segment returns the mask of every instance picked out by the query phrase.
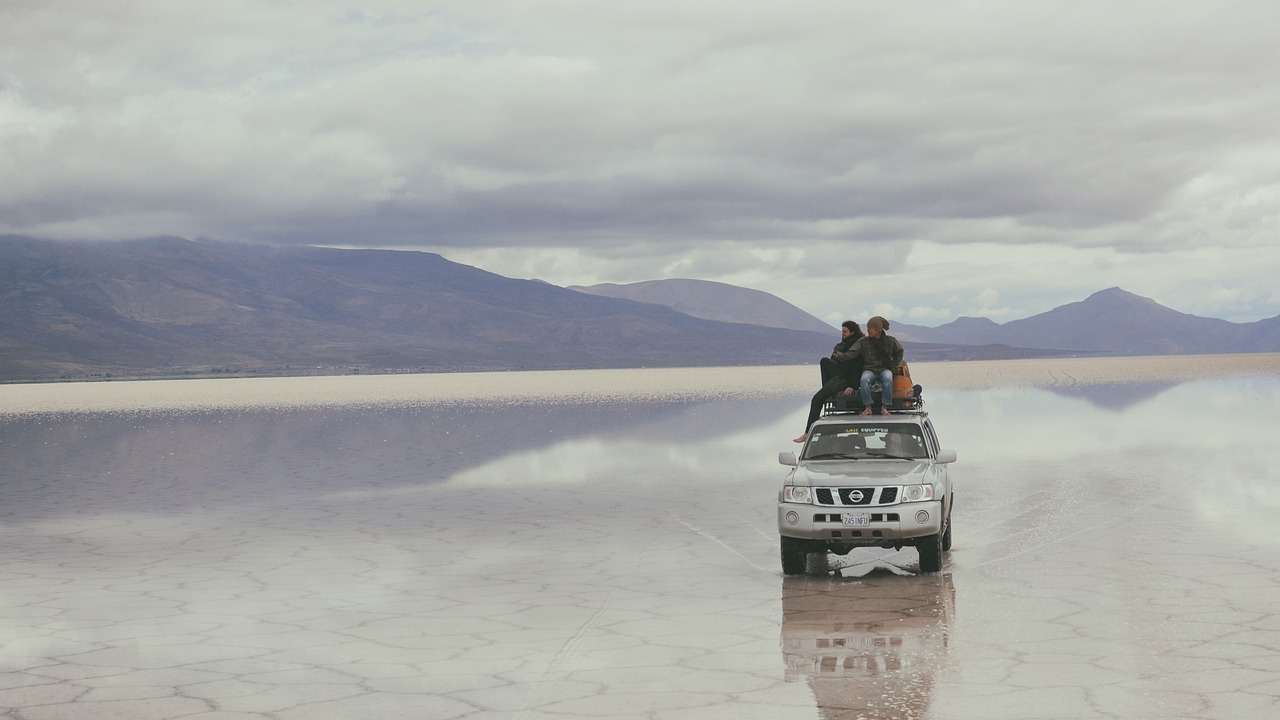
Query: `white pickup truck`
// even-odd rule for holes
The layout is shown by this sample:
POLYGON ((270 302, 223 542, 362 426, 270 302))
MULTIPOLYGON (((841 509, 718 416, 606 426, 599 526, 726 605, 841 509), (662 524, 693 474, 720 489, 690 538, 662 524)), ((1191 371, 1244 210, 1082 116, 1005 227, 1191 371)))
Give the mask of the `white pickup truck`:
POLYGON ((830 552, 843 556, 856 547, 918 548, 921 572, 932 573, 942 570, 944 553, 951 549, 953 492, 947 467, 956 460, 956 451, 942 449, 927 411, 907 410, 884 415, 831 414, 819 418, 813 425, 798 458, 795 452, 780 452, 778 462, 791 467, 779 494, 777 519, 780 536, 782 570, 786 575, 804 575, 809 554, 830 552))

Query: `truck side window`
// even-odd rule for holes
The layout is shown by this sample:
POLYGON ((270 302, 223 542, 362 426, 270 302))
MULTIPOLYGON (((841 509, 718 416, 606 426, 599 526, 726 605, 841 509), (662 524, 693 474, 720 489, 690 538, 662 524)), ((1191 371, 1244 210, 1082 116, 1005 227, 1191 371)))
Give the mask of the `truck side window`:
POLYGON ((940 449, 940 445, 930 421, 926 420, 924 424, 925 433, 930 447, 930 453, 932 456, 936 456, 940 449))

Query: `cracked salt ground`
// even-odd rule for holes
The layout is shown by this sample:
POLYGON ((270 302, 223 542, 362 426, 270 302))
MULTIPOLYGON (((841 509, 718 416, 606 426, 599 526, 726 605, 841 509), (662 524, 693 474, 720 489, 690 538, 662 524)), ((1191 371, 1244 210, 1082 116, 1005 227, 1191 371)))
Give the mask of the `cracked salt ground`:
POLYGON ((814 367, 312 379, 0 387, 0 710, 15 719, 585 718, 1248 718, 1280 715, 1280 538, 1273 529, 1280 493, 1271 453, 1280 380, 1276 355, 1217 362, 1204 358, 913 364, 945 446, 956 448, 956 543, 942 574, 920 575, 914 550, 855 550, 814 577, 782 578, 773 510, 783 470, 774 460, 804 418, 814 367), (1205 366, 1229 368, 1222 380, 1204 382, 1205 366))

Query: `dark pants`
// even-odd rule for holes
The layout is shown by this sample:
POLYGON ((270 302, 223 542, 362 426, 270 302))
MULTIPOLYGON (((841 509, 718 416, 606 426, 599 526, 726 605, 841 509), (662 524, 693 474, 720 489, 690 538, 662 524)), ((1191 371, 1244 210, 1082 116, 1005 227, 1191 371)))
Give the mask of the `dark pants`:
MULTIPOLYGON (((849 374, 853 369, 850 363, 843 364, 837 363, 830 358, 822 358, 820 362, 820 371, 823 384, 819 391, 812 397, 810 412, 805 427, 806 434, 820 414, 823 406, 828 400, 847 388, 854 387, 850 380, 849 374)), ((860 360, 857 364, 858 376, 861 370, 860 360)))
POLYGON ((824 386, 833 378, 842 376, 840 365, 832 359, 828 357, 823 357, 820 361, 821 384, 824 386))

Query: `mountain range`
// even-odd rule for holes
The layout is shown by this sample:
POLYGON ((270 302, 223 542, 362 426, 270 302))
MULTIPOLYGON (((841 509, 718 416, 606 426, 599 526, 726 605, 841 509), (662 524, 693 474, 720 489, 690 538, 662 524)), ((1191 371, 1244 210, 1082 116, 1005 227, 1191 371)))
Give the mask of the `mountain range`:
POLYGON ((1249 323, 1236 323, 1177 312, 1150 299, 1113 287, 1095 293, 1081 301, 1064 305, 1031 317, 999 324, 987 319, 964 317, 935 328, 898 324, 893 329, 901 339, 935 343, 967 342, 977 345, 996 343, 1018 346, 1048 345, 1121 355, 1148 355, 1280 352, 1280 316, 1249 323))
POLYGON ((78 243, 0 236, 0 381, 257 372, 267 374, 467 370, 501 370, 653 366, 783 364, 810 361, 831 351, 832 337, 823 333, 703 320, 659 305, 591 295, 537 281, 511 279, 423 252, 261 246, 164 238, 112 243, 78 243))
MULTIPOLYGON (((1115 286, 1095 293, 1080 302, 1071 303, 1031 317, 1000 324, 986 318, 963 317, 939 327, 929 327, 891 321, 890 333, 905 343, 927 344, 934 347, 956 346, 947 352, 949 360, 991 357, 997 347, 1022 348, 1057 348, 1079 354, 1144 355, 1280 352, 1280 316, 1251 323, 1235 323, 1181 313, 1115 286), (962 348, 971 348, 968 358, 962 348)), ((570 286, 585 292, 665 304, 692 316, 725 319, 736 316, 737 321, 773 326, 835 331, 833 327, 772 295, 705 281, 671 279, 620 285, 570 286)), ((857 319, 864 330, 866 319, 857 319)))
MULTIPOLYGON (((508 278, 424 252, 264 246, 166 238, 107 243, 76 243, 0 235, 0 381, 16 382, 104 377, 206 376, 223 373, 300 374, 787 364, 810 363, 827 354, 838 337, 836 329, 773 295, 719 283, 670 279, 637 284, 570 289, 539 281, 508 278)), ((1002 324, 981 318, 963 318, 936 328, 893 323, 890 332, 902 340, 913 360, 988 359, 1076 354, 1158 354, 1280 351, 1280 317, 1244 324, 1182 314, 1116 287, 1039 315, 1002 324)))

